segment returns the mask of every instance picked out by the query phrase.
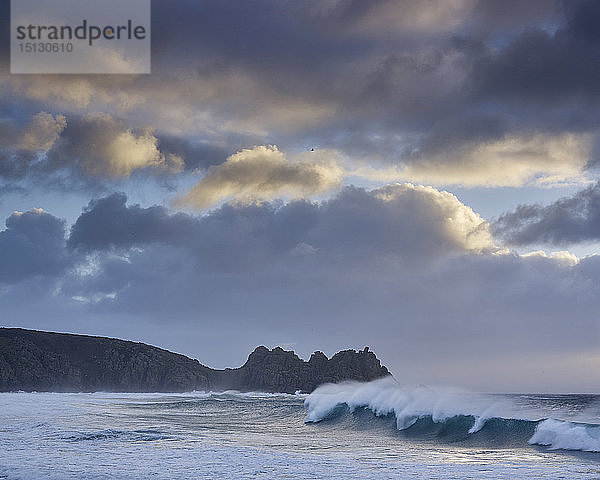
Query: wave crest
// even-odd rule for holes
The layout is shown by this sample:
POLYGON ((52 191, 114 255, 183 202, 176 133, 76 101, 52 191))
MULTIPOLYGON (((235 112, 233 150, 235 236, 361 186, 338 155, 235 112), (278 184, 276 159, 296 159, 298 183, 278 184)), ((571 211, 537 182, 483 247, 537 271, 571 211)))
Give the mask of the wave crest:
POLYGON ((547 446, 553 450, 563 449, 564 450, 575 450, 593 452, 600 452, 600 425, 594 425, 551 419, 547 419, 540 422, 537 426, 534 434, 529 441, 530 444, 535 444, 547 446))
POLYGON ((506 441, 517 440, 514 436, 520 437, 523 444, 529 436, 528 443, 548 446, 552 449, 558 449, 600 452, 600 425, 574 422, 549 417, 542 411, 533 407, 518 406, 507 397, 474 393, 452 387, 403 387, 391 377, 381 379, 366 383, 352 382, 322 385, 309 395, 304 402, 307 411, 305 419, 307 423, 318 422, 360 409, 368 409, 377 416, 394 415, 397 430, 408 430, 425 421, 435 424, 444 424, 449 428, 459 429, 465 437, 472 436, 485 428, 488 433, 493 433, 496 438, 506 441), (451 421, 459 417, 461 422, 451 421))

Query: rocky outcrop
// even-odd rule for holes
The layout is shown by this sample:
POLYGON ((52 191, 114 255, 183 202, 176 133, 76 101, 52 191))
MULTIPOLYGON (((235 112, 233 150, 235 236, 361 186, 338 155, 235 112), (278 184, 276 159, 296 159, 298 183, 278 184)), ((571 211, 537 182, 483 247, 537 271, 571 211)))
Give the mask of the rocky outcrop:
POLYGON ((185 356, 145 344, 107 338, 0 327, 0 391, 72 391, 171 392, 197 390, 228 390, 279 392, 312 391, 321 383, 349 380, 369 381, 390 374, 368 347, 361 351, 347 350, 337 353, 330 360, 322 352, 315 352, 307 363, 291 351, 286 351, 278 347, 270 350, 263 346, 255 348, 242 368, 215 370, 185 356))
POLYGON ((251 353, 246 363, 241 368, 221 370, 215 379, 215 384, 241 390, 253 390, 269 392, 278 392, 293 393, 297 391, 309 392, 315 389, 320 384, 347 380, 368 381, 384 376, 389 375, 387 368, 381 365, 375 354, 369 351, 367 346, 363 351, 346 350, 339 352, 329 359, 322 353, 318 351, 312 354, 308 362, 303 361, 292 351, 286 351, 279 347, 270 350, 263 346, 259 346, 251 353))

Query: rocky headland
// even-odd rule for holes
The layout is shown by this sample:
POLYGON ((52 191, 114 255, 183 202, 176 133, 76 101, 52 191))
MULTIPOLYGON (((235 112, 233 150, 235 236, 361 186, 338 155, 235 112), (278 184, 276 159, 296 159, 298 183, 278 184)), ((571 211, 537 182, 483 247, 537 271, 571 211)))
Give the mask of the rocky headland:
POLYGON ((367 347, 362 351, 344 350, 329 358, 321 352, 314 352, 308 361, 304 361, 293 352, 277 347, 271 350, 263 346, 257 347, 249 356, 245 364, 238 368, 219 370, 204 366, 197 360, 146 344, 103 337, 47 332, 14 328, 0 328, 0 391, 41 391, 74 392, 106 391, 119 392, 176 392, 198 390, 231 390, 293 393, 297 391, 310 392, 320 384, 347 380, 370 381, 390 374, 388 370, 367 347))

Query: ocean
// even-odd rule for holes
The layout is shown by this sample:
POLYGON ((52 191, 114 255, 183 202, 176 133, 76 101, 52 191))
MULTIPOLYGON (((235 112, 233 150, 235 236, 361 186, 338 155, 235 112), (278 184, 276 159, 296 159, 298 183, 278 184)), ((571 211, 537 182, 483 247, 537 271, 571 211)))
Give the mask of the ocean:
POLYGON ((447 387, 402 386, 391 377, 363 384, 349 383, 322 386, 310 395, 225 392, 157 393, 0 393, 0 479, 344 479, 600 479, 600 395, 484 395, 447 387))

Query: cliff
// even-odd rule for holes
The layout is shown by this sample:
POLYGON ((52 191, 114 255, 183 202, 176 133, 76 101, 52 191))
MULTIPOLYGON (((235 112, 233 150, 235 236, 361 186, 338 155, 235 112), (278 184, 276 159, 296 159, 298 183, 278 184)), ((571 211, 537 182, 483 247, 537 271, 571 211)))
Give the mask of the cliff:
POLYGON ((279 347, 270 350, 263 346, 258 347, 252 352, 243 366, 235 369, 215 370, 201 364, 196 360, 155 347, 140 343, 102 337, 45 332, 12 328, 0 328, 0 391, 76 391, 169 392, 199 390, 228 390, 280 392, 293 393, 298 390, 309 393, 322 383, 349 380, 369 381, 389 374, 387 368, 381 365, 376 356, 366 348, 362 351, 347 350, 337 353, 330 360, 322 352, 315 352, 307 363, 293 352, 284 350, 279 347))
POLYGON ((244 365, 236 369, 229 369, 218 371, 214 378, 214 385, 219 388, 230 388, 240 390, 253 390, 269 392, 278 392, 293 393, 297 391, 310 392, 322 383, 335 382, 346 380, 369 381, 389 374, 387 368, 381 365, 375 354, 369 351, 367 346, 363 351, 346 350, 339 352, 329 359, 321 352, 316 352, 312 354, 308 362, 301 359, 292 351, 286 351, 279 347, 270 350, 263 346, 259 346, 253 351, 244 365))
POLYGON ((194 386, 203 387, 209 385, 212 370, 185 356, 140 343, 100 337, 44 332, 29 330, 0 328, 0 391, 22 390, 27 391, 95 391, 99 390, 114 391, 182 391, 194 386))

